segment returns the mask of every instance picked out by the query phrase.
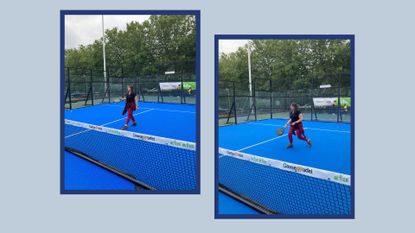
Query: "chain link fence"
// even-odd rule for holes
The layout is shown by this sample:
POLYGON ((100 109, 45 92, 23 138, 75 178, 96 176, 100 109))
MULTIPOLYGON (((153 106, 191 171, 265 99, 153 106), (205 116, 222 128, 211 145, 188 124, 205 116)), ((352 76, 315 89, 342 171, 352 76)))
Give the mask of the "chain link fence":
POLYGON ((180 104, 196 104, 196 74, 170 72, 170 74, 142 75, 135 75, 130 72, 126 74, 121 70, 111 73, 111 69, 105 72, 89 69, 73 68, 65 67, 64 90, 65 109, 71 109, 94 105, 119 101, 126 94, 128 85, 132 85, 141 102, 177 103, 180 104), (170 88, 163 88, 163 83, 170 88))
POLYGON ((305 120, 320 121, 343 122, 351 122, 351 111, 352 107, 350 81, 350 75, 346 74, 336 74, 318 78, 319 84, 310 83, 310 87, 303 89, 287 89, 279 87, 277 82, 271 79, 265 80, 254 80, 251 85, 247 82, 225 81, 219 81, 219 124, 222 125, 236 124, 249 121, 268 119, 288 119, 290 103, 294 102, 299 105, 305 120), (344 84, 349 82, 349 86, 344 84))

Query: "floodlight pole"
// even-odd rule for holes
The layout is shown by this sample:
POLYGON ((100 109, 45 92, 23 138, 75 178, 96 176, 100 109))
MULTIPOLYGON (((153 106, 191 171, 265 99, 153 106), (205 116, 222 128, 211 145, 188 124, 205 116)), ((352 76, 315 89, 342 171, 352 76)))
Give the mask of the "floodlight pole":
POLYGON ((250 106, 251 108, 253 103, 252 99, 253 95, 252 90, 252 85, 251 68, 251 50, 249 42, 248 41, 247 47, 248 59, 248 68, 249 84, 250 101, 250 106))
POLYGON ((104 84, 105 92, 107 89, 107 79, 106 62, 106 47, 105 36, 104 19, 104 15, 102 15, 102 34, 103 52, 103 68, 104 84))

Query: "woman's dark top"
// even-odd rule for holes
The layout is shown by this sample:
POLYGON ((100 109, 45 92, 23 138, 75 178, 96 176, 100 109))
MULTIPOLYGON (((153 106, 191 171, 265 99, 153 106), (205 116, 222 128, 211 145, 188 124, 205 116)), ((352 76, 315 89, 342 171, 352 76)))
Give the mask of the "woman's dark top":
POLYGON ((133 92, 129 93, 127 93, 126 96, 126 102, 129 103, 134 103, 135 101, 136 94, 133 92))
POLYGON ((292 112, 291 111, 289 116, 291 120, 291 122, 295 122, 299 120, 299 116, 301 113, 301 111, 297 110, 299 111, 292 112))
POLYGON ((126 101, 125 106, 123 110, 122 115, 126 115, 125 114, 130 108, 133 111, 137 110, 136 109, 136 105, 135 100, 136 94, 132 92, 132 93, 129 94, 128 92, 126 95, 126 101))

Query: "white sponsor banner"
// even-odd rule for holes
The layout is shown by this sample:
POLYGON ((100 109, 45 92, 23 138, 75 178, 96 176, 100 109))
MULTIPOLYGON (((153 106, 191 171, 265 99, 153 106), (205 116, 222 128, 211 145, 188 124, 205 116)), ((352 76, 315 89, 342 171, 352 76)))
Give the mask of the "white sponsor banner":
POLYGON ((184 141, 156 136, 143 134, 129 131, 111 128, 80 122, 69 120, 64 119, 65 124, 96 131, 129 138, 154 143, 170 146, 183 149, 195 151, 196 149, 196 144, 192 142, 184 141))
POLYGON ((163 91, 180 90, 181 88, 181 82, 160 82, 159 85, 161 90, 163 91))
POLYGON ((331 88, 331 85, 329 84, 322 84, 324 85, 320 85, 320 88, 324 89, 325 88, 331 88))
POLYGON ((318 98, 313 98, 313 102, 315 107, 329 107, 338 104, 336 103, 338 99, 339 98, 333 97, 316 97, 318 98))
POLYGON ((329 171, 295 164, 282 161, 262 157, 222 148, 219 148, 219 155, 229 156, 238 159, 244 160, 258 164, 275 168, 287 171, 289 171, 308 176, 329 181, 351 186, 351 179, 350 175, 339 173, 329 171))

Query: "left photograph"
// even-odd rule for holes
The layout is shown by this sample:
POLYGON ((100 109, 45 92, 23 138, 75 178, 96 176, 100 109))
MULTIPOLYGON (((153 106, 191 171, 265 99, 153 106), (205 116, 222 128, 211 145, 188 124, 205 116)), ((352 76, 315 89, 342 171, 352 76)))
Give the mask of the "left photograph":
POLYGON ((90 11, 66 10, 61 12, 61 168, 61 194, 137 193, 200 194, 199 110, 200 82, 200 11, 90 11))

